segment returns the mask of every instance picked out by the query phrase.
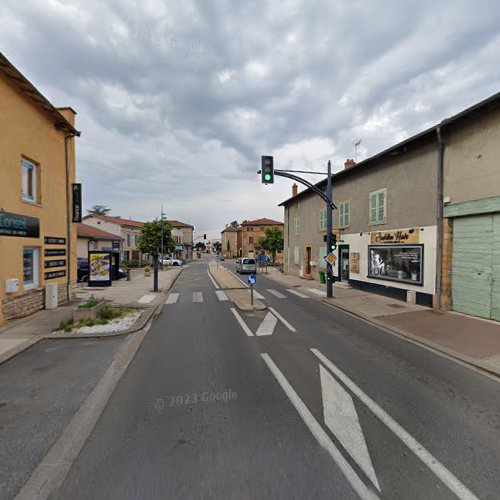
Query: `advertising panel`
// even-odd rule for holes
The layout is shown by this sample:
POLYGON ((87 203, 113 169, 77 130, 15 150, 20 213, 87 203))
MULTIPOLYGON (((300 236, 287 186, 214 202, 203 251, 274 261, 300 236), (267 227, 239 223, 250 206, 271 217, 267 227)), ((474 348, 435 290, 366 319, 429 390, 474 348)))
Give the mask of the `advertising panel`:
POLYGON ((88 286, 110 286, 112 278, 111 272, 112 258, 111 252, 95 251, 89 251, 89 271, 88 286))
POLYGON ((423 245, 368 245, 368 277, 417 285, 423 285, 423 245))
POLYGON ((0 236, 10 236, 19 237, 38 238, 39 236, 39 219, 34 217, 30 217, 18 214, 0 211, 0 236))

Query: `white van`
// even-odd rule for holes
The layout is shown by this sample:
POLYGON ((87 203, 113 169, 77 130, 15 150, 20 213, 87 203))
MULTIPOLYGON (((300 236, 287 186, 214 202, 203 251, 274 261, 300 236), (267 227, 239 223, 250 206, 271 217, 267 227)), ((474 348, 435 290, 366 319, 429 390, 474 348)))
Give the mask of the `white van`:
POLYGON ((256 265, 256 260, 253 258, 238 258, 236 261, 236 272, 241 274, 248 273, 256 273, 257 270, 256 265))

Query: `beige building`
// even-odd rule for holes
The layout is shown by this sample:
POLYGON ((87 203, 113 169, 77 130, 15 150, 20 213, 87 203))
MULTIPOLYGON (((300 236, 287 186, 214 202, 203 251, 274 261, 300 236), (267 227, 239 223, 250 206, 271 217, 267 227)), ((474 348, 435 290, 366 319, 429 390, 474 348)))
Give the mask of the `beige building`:
POLYGON ((242 228, 240 227, 235 228, 228 226, 221 233, 221 251, 225 258, 233 258, 242 256, 243 249, 242 248, 242 228))
POLYGON ((56 284, 58 302, 66 301, 72 295, 77 277, 76 265, 77 245, 76 231, 73 222, 73 184, 75 180, 75 136, 80 135, 74 125, 75 112, 70 108, 55 108, 0 52, 0 324, 10 319, 26 316, 45 307, 47 285, 56 284))
MULTIPOLYGON (((283 233, 284 227, 283 222, 273 220, 266 218, 259 219, 241 223, 242 233, 242 256, 256 257, 261 249, 259 244, 260 238, 265 237, 265 230, 270 227, 277 226, 283 233)), ((278 252, 276 255, 276 262, 283 262, 283 252, 278 252)))
POLYGON ((175 220, 168 220, 168 221, 172 227, 172 235, 175 245, 175 256, 184 259, 193 259, 193 236, 194 226, 186 223, 175 220))
POLYGON ((122 242, 122 238, 110 233, 108 233, 90 225, 82 224, 77 224, 77 254, 78 258, 88 258, 88 252, 92 250, 115 251, 119 251, 122 242))

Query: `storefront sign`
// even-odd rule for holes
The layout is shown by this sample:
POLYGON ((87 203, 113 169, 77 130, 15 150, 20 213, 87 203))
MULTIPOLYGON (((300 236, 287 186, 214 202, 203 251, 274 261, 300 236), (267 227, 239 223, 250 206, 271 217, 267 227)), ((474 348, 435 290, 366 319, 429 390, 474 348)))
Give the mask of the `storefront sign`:
POLYGON ((73 193, 73 216, 72 220, 74 223, 78 223, 82 221, 82 189, 80 183, 72 183, 73 193))
POLYGON ((18 237, 39 238, 39 219, 37 218, 0 211, 0 236, 13 236, 18 237))
POLYGON ((44 266, 45 268, 62 267, 66 266, 66 260, 64 259, 60 260, 51 260, 45 261, 44 266))
POLYGON ((113 241, 112 244, 112 250, 115 251, 119 251, 120 249, 120 241, 113 241))
POLYGON ((56 245, 65 245, 66 243, 66 238, 52 237, 45 237, 44 240, 45 244, 56 245))
POLYGON ((360 254, 357 252, 351 252, 350 255, 350 272, 355 274, 359 274, 360 270, 360 254))
POLYGON ((368 248, 368 277, 386 280, 404 282, 410 284, 423 285, 423 245, 381 245, 377 246, 371 245, 368 248))
POLYGON ((66 275, 66 271, 64 270, 60 270, 62 271, 58 271, 46 272, 45 274, 45 278, 46 280, 51 279, 63 277, 67 276, 66 275))
POLYGON ((401 230, 385 232, 371 232, 371 244, 377 244, 386 243, 390 244, 411 243, 419 243, 419 229, 412 229, 408 230, 401 230))
POLYGON ((44 255, 45 257, 54 256, 65 256, 66 254, 66 249, 45 249, 44 251, 44 255))
POLYGON ((89 286, 111 286, 111 270, 112 256, 111 252, 93 251, 89 251, 89 279, 88 277, 89 286))

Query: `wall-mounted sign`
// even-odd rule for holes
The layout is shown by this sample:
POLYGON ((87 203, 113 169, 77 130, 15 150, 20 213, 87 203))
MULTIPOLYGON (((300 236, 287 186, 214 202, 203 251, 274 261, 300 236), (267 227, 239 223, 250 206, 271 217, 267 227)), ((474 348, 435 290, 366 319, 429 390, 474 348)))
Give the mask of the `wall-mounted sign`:
POLYGON ((49 260, 44 262, 44 267, 47 268, 62 267, 66 266, 66 260, 64 259, 60 260, 49 260))
POLYGON ((111 286, 112 274, 111 276, 112 252, 94 251, 89 251, 89 275, 88 282, 89 286, 111 286))
POLYGON ((112 250, 115 251, 119 251, 120 249, 120 241, 113 241, 112 244, 112 250))
POLYGON ((45 257, 54 256, 65 256, 66 254, 66 249, 44 249, 44 255, 45 257))
POLYGON ((371 232, 371 244, 379 244, 386 243, 390 244, 415 243, 419 243, 419 229, 412 229, 408 230, 402 230, 382 232, 371 232))
POLYGON ((359 274, 360 270, 360 253, 356 252, 352 252, 351 251, 349 260, 350 262, 350 272, 355 274, 359 274))
POLYGON ((423 245, 370 245, 368 248, 368 276, 372 278, 403 282, 410 284, 423 285, 423 245))
POLYGON ((72 220, 74 223, 78 223, 82 221, 82 187, 80 183, 72 183, 73 201, 73 209, 72 211, 73 215, 72 220))
POLYGON ((45 237, 44 240, 45 244, 56 245, 65 245, 66 243, 66 238, 52 237, 45 237))
POLYGON ((46 272, 45 274, 45 278, 46 280, 51 279, 63 277, 67 276, 66 275, 66 271, 64 270, 60 270, 62 271, 56 271, 46 272))
POLYGON ((0 211, 0 236, 13 236, 18 237, 39 238, 39 219, 32 217, 0 211))

